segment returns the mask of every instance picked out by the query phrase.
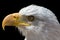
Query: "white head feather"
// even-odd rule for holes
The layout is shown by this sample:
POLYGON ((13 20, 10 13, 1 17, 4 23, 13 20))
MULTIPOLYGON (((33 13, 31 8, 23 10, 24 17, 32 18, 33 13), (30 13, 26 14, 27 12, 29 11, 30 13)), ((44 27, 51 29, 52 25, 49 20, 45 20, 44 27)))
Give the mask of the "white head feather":
MULTIPOLYGON (((47 36, 49 34, 48 31, 51 31, 51 30, 53 31, 52 29, 54 29, 54 27, 50 27, 50 28, 53 28, 49 30, 49 27, 48 26, 52 26, 53 25, 59 24, 59 23, 55 15, 53 12, 46 8, 41 6, 37 6, 37 5, 29 5, 29 6, 23 8, 19 11, 19 13, 26 16, 29 16, 32 15, 35 16, 37 19, 35 21, 32 22, 32 25, 29 27, 26 28, 29 29, 29 30, 22 29, 23 33, 27 37, 27 40, 48 40, 48 39, 46 39, 47 38, 47 36), (45 39, 44 37, 46 37, 45 39), (38 34, 40 34, 38 35, 38 34), (41 38, 41 37, 43 37, 41 38), (33 38, 31 39, 31 38, 33 38), (34 38, 36 38, 34 39, 34 38), (31 29, 31 30, 30 30, 31 29), (48 34, 47 34, 48 33, 48 34), (38 39, 37 39, 38 38, 38 39)), ((19 27, 18 29, 22 30, 19 27)), ((56 29, 56 28, 55 28, 56 29)), ((55 32, 55 31, 54 31, 55 32)), ((54 36, 53 37, 54 37, 54 36)))
POLYGON ((29 16, 30 15, 35 15, 39 17, 40 18, 44 19, 44 21, 47 17, 47 20, 52 20, 49 22, 55 21, 53 22, 59 23, 54 13, 48 9, 44 7, 35 5, 30 5, 28 6, 23 8, 18 12, 21 13, 23 15, 29 16))

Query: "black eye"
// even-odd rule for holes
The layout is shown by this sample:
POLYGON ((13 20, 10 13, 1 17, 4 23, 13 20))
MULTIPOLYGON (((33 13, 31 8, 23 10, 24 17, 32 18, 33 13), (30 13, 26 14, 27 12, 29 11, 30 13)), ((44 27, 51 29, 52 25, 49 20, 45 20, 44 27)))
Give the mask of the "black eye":
POLYGON ((34 21, 34 16, 30 15, 32 16, 27 16, 27 19, 30 21, 34 21))

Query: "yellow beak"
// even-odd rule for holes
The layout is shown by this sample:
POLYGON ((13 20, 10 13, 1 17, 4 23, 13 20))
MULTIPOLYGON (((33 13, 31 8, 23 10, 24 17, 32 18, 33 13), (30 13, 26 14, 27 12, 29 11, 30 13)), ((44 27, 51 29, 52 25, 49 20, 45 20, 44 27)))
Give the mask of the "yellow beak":
POLYGON ((12 13, 14 14, 10 14, 5 17, 2 22, 2 26, 3 30, 5 30, 5 26, 20 26, 18 27, 23 26, 30 26, 30 24, 22 20, 22 15, 21 15, 18 13, 12 13))

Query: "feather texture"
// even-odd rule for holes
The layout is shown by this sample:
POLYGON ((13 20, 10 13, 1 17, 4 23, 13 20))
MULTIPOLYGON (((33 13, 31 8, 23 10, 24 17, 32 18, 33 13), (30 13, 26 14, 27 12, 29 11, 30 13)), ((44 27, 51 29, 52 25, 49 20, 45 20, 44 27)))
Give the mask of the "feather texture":
MULTIPOLYGON (((32 26, 33 24, 32 28, 28 29, 27 27, 27 29, 23 28, 25 29, 21 28, 23 29, 22 32, 22 34, 23 32, 26 38, 26 40, 60 40, 60 25, 57 19, 57 18, 53 12, 46 8, 41 6, 34 5, 30 5, 28 6, 23 8, 18 12, 21 13, 23 15, 27 16, 32 15, 36 17, 36 19, 33 23, 32 21, 32 26), (34 26, 35 27, 33 27, 33 26, 34 26)), ((20 30, 22 29, 18 28, 20 32, 20 30)))

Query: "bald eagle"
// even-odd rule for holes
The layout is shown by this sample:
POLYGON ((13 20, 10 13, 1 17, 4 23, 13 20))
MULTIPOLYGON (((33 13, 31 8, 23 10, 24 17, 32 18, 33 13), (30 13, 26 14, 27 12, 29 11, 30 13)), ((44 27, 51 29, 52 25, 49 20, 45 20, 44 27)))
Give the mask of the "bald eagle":
POLYGON ((17 13, 13 13, 8 15, 4 18, 2 22, 2 27, 4 31, 5 29, 4 30, 5 26, 14 26, 18 28, 19 32, 23 32, 21 33, 25 36, 25 40, 60 40, 60 24, 57 19, 57 18, 54 13, 50 10, 44 7, 36 5, 30 5, 28 6, 23 8, 17 13))

